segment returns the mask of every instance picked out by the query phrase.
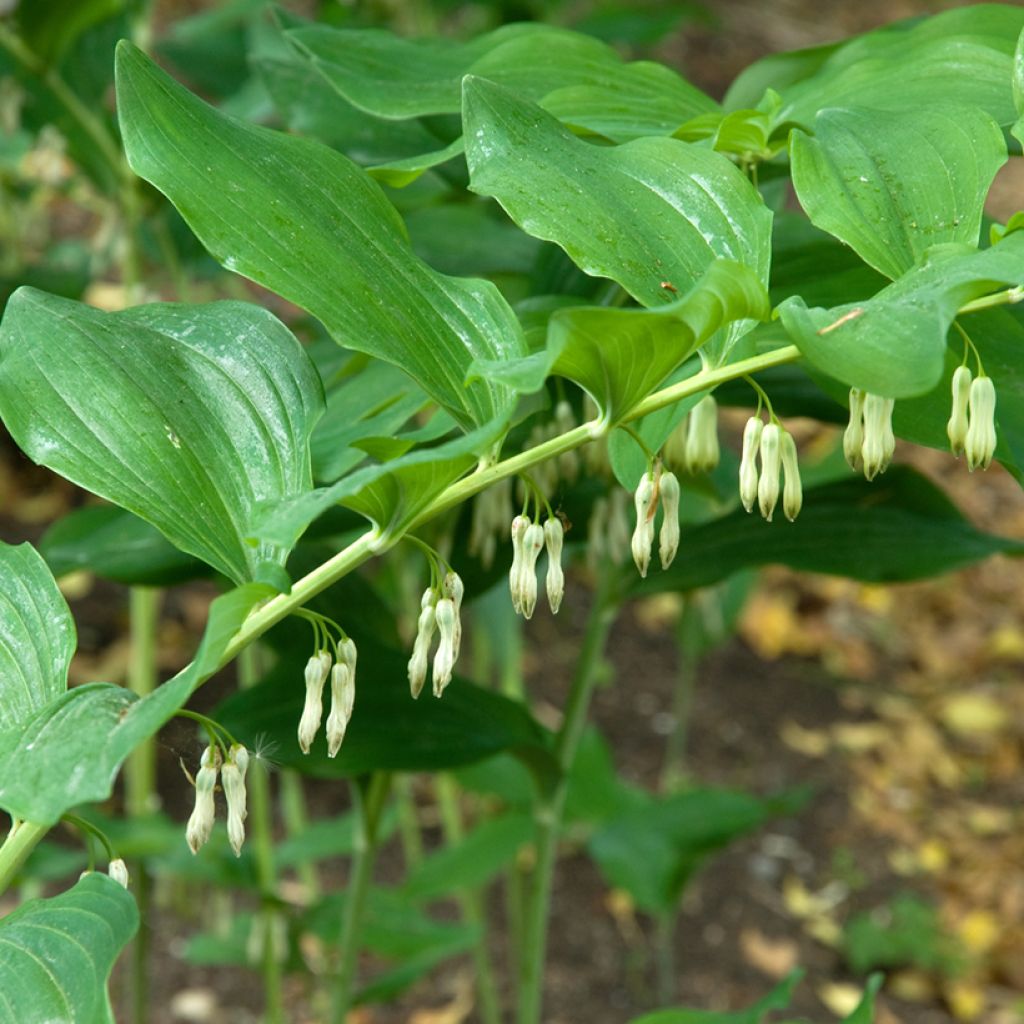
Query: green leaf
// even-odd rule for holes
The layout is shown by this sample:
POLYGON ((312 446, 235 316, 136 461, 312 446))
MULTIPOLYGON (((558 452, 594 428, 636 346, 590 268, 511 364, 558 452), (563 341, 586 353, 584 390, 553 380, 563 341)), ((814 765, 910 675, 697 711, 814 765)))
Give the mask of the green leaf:
POLYGON ((311 484, 307 438, 323 407, 322 389, 315 369, 292 334, 268 312, 246 303, 222 302, 198 306, 155 304, 111 314, 23 287, 12 297, 0 326, 0 415, 20 447, 34 460, 153 524, 177 547, 199 557, 238 583, 253 578, 262 561, 283 562, 287 552, 251 546, 253 512, 260 501, 277 502, 308 490, 311 484))
POLYGON ((10 546, 0 542, 0 577, 4 582, 0 597, 0 733, 15 727, 64 692, 67 686, 67 673, 76 645, 75 627, 68 607, 44 561, 31 545, 10 546))
POLYGON ((0 1018, 20 1024, 49 1024, 56 1021, 74 1021, 83 1024, 99 1024, 114 1020, 106 988, 108 979, 118 955, 138 929, 139 918, 134 899, 124 888, 104 874, 89 872, 71 889, 52 898, 31 900, 0 920, 0 1018))
POLYGON ((1016 139, 1024 145, 1024 29, 1022 29, 1014 54, 1013 65, 1012 92, 1015 110, 1018 116, 1010 130, 1016 139))
POLYGON ((217 719, 244 743, 260 736, 276 744, 275 759, 306 774, 326 778, 348 777, 375 770, 428 771, 447 769, 486 758, 502 750, 530 751, 543 761, 547 755, 544 733, 522 706, 456 676, 441 700, 426 695, 415 701, 410 697, 407 676, 407 655, 358 637, 359 661, 355 708, 342 748, 335 759, 329 759, 322 735, 315 741, 309 755, 302 755, 295 738, 303 702, 302 661, 293 657, 282 660, 258 686, 234 694, 218 708, 217 719))
POLYGON ((851 246, 866 262, 894 280, 919 263, 930 246, 954 241, 977 246, 985 200, 996 173, 1008 157, 1001 129, 982 109, 955 105, 934 105, 896 113, 862 108, 822 110, 815 121, 813 138, 799 131, 791 135, 792 178, 799 200, 813 223, 851 246))
POLYGON ((576 128, 621 142, 647 135, 667 135, 693 116, 716 108, 714 101, 664 66, 650 62, 623 63, 613 48, 587 35, 546 25, 520 24, 503 27, 460 44, 444 39, 408 40, 383 31, 338 29, 317 25, 293 30, 287 34, 333 87, 351 103, 382 118, 404 119, 459 111, 461 79, 467 74, 482 76, 542 105, 557 117, 576 128))
POLYGON ((1024 232, 1014 232, 990 249, 980 251, 957 245, 941 246, 930 251, 925 262, 867 300, 827 309, 808 309, 798 296, 787 300, 779 306, 779 316, 793 340, 813 364, 843 382, 886 397, 900 398, 922 394, 932 389, 941 376, 948 331, 960 307, 1003 286, 1024 283, 1024 232))
MULTIPOLYGON (((643 305, 658 307, 672 301, 670 286, 682 295, 692 289, 717 257, 743 262, 766 285, 770 258, 771 214, 752 185, 728 159, 719 154, 669 138, 643 138, 610 149, 581 141, 538 107, 486 80, 469 77, 464 82, 463 116, 472 191, 496 198, 516 223, 533 236, 556 242, 586 274, 613 279, 643 305)), ((728 330, 733 340, 750 326, 739 321, 728 330)))
POLYGON ((193 662, 172 679, 141 700, 125 688, 107 683, 92 683, 72 688, 0 731, 0 806, 14 817, 42 824, 54 824, 66 810, 79 804, 109 798, 119 766, 137 744, 155 733, 186 701, 197 686, 216 671, 225 648, 256 603, 271 595, 270 588, 250 583, 221 596, 211 605, 206 631, 193 662))
POLYGON ((764 1017, 772 1011, 785 1009, 790 1003, 794 989, 803 976, 803 972, 799 970, 793 972, 765 997, 746 1010, 731 1012, 708 1011, 687 1009, 669 1009, 656 1011, 633 1019, 629 1024, 763 1024, 764 1017))
POLYGON ((40 540, 39 548, 52 573, 58 577, 77 571, 87 571, 109 580, 131 586, 168 586, 208 574, 209 570, 198 560, 180 551, 152 526, 130 512, 107 504, 74 509, 50 527, 40 540))
POLYGON ((459 841, 430 854, 410 871, 403 886, 403 893, 412 901, 428 900, 488 884, 499 871, 514 859, 520 848, 530 840, 534 832, 533 818, 528 815, 512 813, 484 820, 459 841))
POLYGON ((747 69, 734 83, 726 99, 726 108, 753 106, 768 85, 784 95, 779 117, 811 127, 817 111, 826 107, 854 105, 890 110, 915 110, 936 103, 950 102, 984 108, 1003 128, 1016 121, 1011 84, 1014 45, 1024 25, 1024 9, 1010 4, 982 4, 946 11, 933 17, 889 26, 841 44, 769 57, 747 69))
POLYGON ((873 582, 903 582, 957 569, 997 553, 1024 555, 1022 542, 980 532, 970 525, 942 492, 914 470, 897 466, 870 483, 859 477, 806 489, 803 508, 794 524, 779 520, 768 523, 739 509, 712 522, 692 528, 684 536, 687 559, 678 559, 668 571, 652 571, 645 580, 631 574, 629 590, 636 594, 689 590, 711 585, 746 567, 780 563, 798 570, 838 575, 873 582))
POLYGON ((118 105, 126 151, 132 168, 168 196, 207 248, 223 265, 273 290, 319 317, 338 342, 402 367, 464 426, 486 423, 510 411, 512 398, 508 390, 482 381, 465 388, 465 371, 473 358, 524 355, 526 347, 515 315, 492 283, 445 276, 430 270, 411 250, 402 221, 377 184, 346 157, 315 142, 256 127, 217 112, 168 77, 137 49, 123 43, 118 49, 118 105))

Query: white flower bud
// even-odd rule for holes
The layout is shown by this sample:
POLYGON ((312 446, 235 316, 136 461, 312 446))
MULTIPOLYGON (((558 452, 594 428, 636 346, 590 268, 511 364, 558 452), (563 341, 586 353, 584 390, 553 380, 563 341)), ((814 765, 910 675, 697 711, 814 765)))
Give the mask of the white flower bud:
POLYGON ((965 450, 968 468, 972 471, 977 468, 987 469, 994 455, 997 442, 995 424, 996 395, 994 385, 991 378, 987 376, 980 376, 971 383, 969 395, 969 426, 965 441, 965 450))
POLYGON ((520 575, 521 611, 526 619, 530 619, 535 609, 538 589, 536 565, 545 543, 545 535, 543 527, 537 523, 531 523, 523 538, 523 554, 520 575))
POLYGON ((297 732, 299 747, 307 755, 319 729, 322 717, 322 691, 331 667, 331 656, 327 651, 323 650, 313 655, 308 661, 305 668, 305 682, 306 692, 304 706, 297 732))
POLYGON ((332 697, 331 708, 327 721, 326 730, 328 745, 328 756, 333 759, 337 754, 344 738, 354 705, 355 689, 354 672, 347 663, 336 663, 331 672, 331 693, 332 697))
POLYGON ((761 465, 758 486, 758 501, 761 514, 770 523, 779 496, 781 460, 781 428, 775 422, 771 422, 762 429, 760 448, 761 465))
POLYGON ((968 408, 972 379, 971 370, 963 364, 955 370, 951 380, 952 394, 951 414, 947 424, 947 433, 952 453, 955 457, 963 454, 968 431, 968 408))
POLYGON ((245 777, 249 759, 248 753, 245 747, 236 743, 230 748, 228 759, 221 770, 221 780, 227 806, 228 817, 227 826, 229 841, 236 856, 240 855, 245 836, 244 822, 247 815, 245 777))
POLYGON ((457 620, 454 603, 450 598, 441 598, 434 609, 440 638, 433 662, 433 692, 435 697, 440 697, 451 680, 455 657, 454 648, 455 625, 457 620))
POLYGON ((460 577, 453 571, 449 571, 445 576, 442 586, 444 595, 452 600, 456 616, 454 646, 454 660, 458 659, 461 648, 462 631, 461 620, 461 606, 464 593, 464 586, 460 577))
POLYGON ((890 464, 895 447, 895 441, 891 421, 894 404, 894 400, 871 394, 865 394, 863 406, 863 441, 861 452, 864 475, 869 480, 874 479, 877 474, 886 470, 890 464))
POLYGON ((709 395, 699 401, 690 414, 685 450, 685 462, 689 473, 710 472, 717 467, 720 455, 717 431, 717 404, 713 397, 709 395))
POLYGON ((625 561, 625 552, 629 548, 631 536, 628 518, 628 493, 616 487, 612 490, 609 499, 608 532, 608 548, 613 564, 620 565, 625 561))
POLYGON ((511 536, 513 547, 513 559, 509 573, 510 591, 514 610, 517 614, 522 612, 523 605, 522 584, 521 580, 524 551, 524 539, 527 531, 531 524, 529 519, 522 515, 517 515, 513 520, 511 526, 511 536))
POLYGON ((408 675, 412 698, 417 698, 422 690, 427 674, 429 650, 436 625, 435 609, 437 596, 433 589, 428 588, 421 597, 421 610, 418 620, 416 636, 412 655, 408 665, 408 675))
POLYGON ((207 842, 211 834, 215 816, 214 797, 217 776, 221 761, 219 749, 215 746, 208 746, 202 755, 200 768, 195 777, 195 805, 186 827, 186 840, 194 855, 207 842))
POLYGON ((116 858, 111 860, 108 866, 108 876, 126 889, 129 887, 129 874, 124 860, 120 858, 116 858))
POLYGON ((747 512, 751 512, 758 496, 758 479, 757 458, 759 451, 763 426, 763 421, 757 416, 752 416, 748 420, 744 430, 742 445, 742 453, 739 474, 739 491, 742 504, 747 512))
POLYGON ((647 472, 641 478, 634 496, 634 503, 636 514, 636 524, 631 541, 631 550, 634 561, 642 577, 646 577, 649 565, 654 536, 654 527, 653 522, 656 509, 655 485, 651 473, 647 472))
POLYGON ((783 510, 786 517, 791 522, 795 520, 802 507, 802 489, 796 445, 792 435, 786 431, 782 431, 781 442, 781 459, 784 476, 783 503, 783 510))
POLYGON ((688 416, 684 416, 676 425, 668 436, 662 448, 662 454, 665 464, 676 468, 687 469, 686 446, 689 420, 688 416))
POLYGON ((862 450, 864 439, 864 409, 865 393, 858 388, 851 388, 849 395, 849 423, 844 433, 843 442, 844 455, 848 464, 856 472, 860 471, 862 464, 862 450))
POLYGON ((659 539, 659 556, 663 569, 668 569, 676 556, 680 540, 679 505, 680 501, 680 487, 676 476, 670 472, 663 472, 660 478, 659 489, 663 518, 659 539))
POLYGON ((548 560, 546 580, 546 589, 549 605, 553 614, 557 613, 564 595, 564 574, 561 563, 564 534, 564 529, 560 520, 555 517, 547 520, 544 525, 544 536, 548 560))

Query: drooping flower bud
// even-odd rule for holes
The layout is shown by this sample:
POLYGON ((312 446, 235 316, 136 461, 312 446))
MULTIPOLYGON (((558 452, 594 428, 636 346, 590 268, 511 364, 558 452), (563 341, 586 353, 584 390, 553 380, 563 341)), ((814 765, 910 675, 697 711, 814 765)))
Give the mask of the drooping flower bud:
POLYGON ((869 393, 865 395, 863 406, 863 441, 861 451, 864 475, 869 481, 888 468, 895 450, 895 439, 892 428, 893 400, 869 393))
POLYGON ((792 435, 783 429, 781 437, 781 459, 784 477, 783 502, 783 510, 786 517, 791 522, 795 520, 802 507, 802 489, 796 445, 792 435))
POLYGON ((220 750, 215 746, 207 746, 201 758, 200 768, 195 777, 195 805, 186 827, 186 840, 194 855, 208 840, 212 831, 215 816, 214 797, 217 776, 221 761, 220 750))
POLYGON ((513 608, 516 613, 521 613, 523 608, 522 579, 522 571, 524 555, 524 538, 531 524, 530 520, 526 516, 518 515, 513 519, 511 526, 511 536, 513 548, 513 559, 509 574, 510 590, 513 608))
POLYGON ((523 555, 520 576, 521 600, 521 611, 526 619, 530 619, 535 609, 538 589, 536 566, 539 556, 545 545, 545 529, 538 523, 531 523, 523 538, 523 555))
POLYGON ((686 442, 689 430, 689 419, 688 415, 682 418, 672 430, 666 439, 661 451, 664 463, 669 466, 681 469, 689 469, 686 454, 686 442))
POLYGON ((769 422, 762 430, 760 445, 760 456, 761 462, 758 486, 758 501, 760 512, 765 519, 770 522, 779 497, 781 460, 781 428, 774 422, 769 422))
POLYGON ((229 841, 236 856, 240 855, 245 836, 244 823, 247 814, 245 776, 249 760, 248 752, 243 745, 235 744, 229 750, 228 758, 221 770, 222 785, 226 800, 228 816, 227 827, 229 841))
POLYGON ((742 445, 742 452, 739 473, 739 491, 742 504, 747 512, 751 512, 758 496, 758 479, 757 458, 759 451, 763 426, 763 421, 757 416, 752 416, 748 420, 744 430, 742 445))
POLYGON ((977 468, 987 469, 994 455, 997 442, 995 423, 996 395, 994 385, 991 378, 987 376, 979 376, 970 384, 969 401, 969 426, 965 441, 965 450, 968 467, 971 471, 977 468))
POLYGON ((461 620, 461 606, 464 593, 464 586, 460 577, 453 571, 449 571, 444 578, 443 585, 444 595, 452 600, 454 606, 456 619, 454 646, 454 660, 458 659, 461 648, 462 631, 461 620))
POLYGON ((428 665, 429 651, 436 624, 435 608, 437 601, 437 594, 432 588, 428 588, 421 597, 421 610, 418 620, 416 637, 414 643, 413 652, 408 665, 408 674, 411 694, 414 699, 418 697, 425 683, 428 665))
POLYGON ((555 516, 546 521, 543 528, 548 560, 546 579, 546 589, 549 605, 553 614, 557 613, 564 595, 564 574, 561 563, 564 534, 564 529, 560 520, 555 516))
POLYGON ((129 887, 129 874, 124 860, 120 858, 116 858, 108 863, 108 876, 126 889, 129 887))
POLYGON ((972 378, 972 372, 965 364, 955 370, 951 380, 952 394, 951 414, 947 424, 947 435, 949 439, 952 454, 957 457, 963 454, 969 426, 968 409, 972 378))
POLYGON ((680 488, 677 477, 671 472, 663 472, 660 477, 659 488, 660 501, 663 514, 663 519, 659 537, 659 555, 662 568, 667 570, 676 556, 680 540, 679 505, 680 501, 680 488))
POLYGON ((331 665, 331 655, 325 650, 320 650, 309 659, 305 668, 305 682, 306 692, 304 706, 297 732, 299 745, 304 754, 308 754, 319 728, 322 717, 322 693, 331 665))
POLYGON ((844 433, 843 442, 844 455, 848 464, 856 472, 860 471, 862 464, 862 449, 864 441, 864 410, 865 392, 855 388, 851 388, 849 394, 849 423, 844 433))
POLYGON ((690 413, 685 452, 685 459, 688 473, 711 472, 718 465, 720 454, 717 432, 717 404, 713 396, 709 395, 701 399, 690 413))
POLYGON ((331 707, 326 726, 326 732, 328 743, 328 756, 332 758, 336 756, 343 740, 352 714, 354 704, 357 654, 356 646, 348 636, 339 643, 338 652, 338 662, 331 671, 331 707))
POLYGON ((634 503, 636 514, 636 524, 631 541, 631 550, 634 561, 642 577, 646 577, 649 565, 654 536, 654 518, 656 511, 656 498, 654 478, 650 472, 645 472, 638 485, 634 495, 634 503))
POLYGON ((453 601, 449 598, 441 598, 434 607, 439 635, 439 644, 433 662, 433 692, 435 697, 440 697, 451 680, 455 657, 454 644, 456 622, 457 618, 453 601))

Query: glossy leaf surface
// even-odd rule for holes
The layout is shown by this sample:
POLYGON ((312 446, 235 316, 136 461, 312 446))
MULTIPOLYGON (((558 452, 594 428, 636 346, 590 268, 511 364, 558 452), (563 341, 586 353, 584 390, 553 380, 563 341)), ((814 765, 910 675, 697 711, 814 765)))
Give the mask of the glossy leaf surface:
POLYGON ((253 512, 260 501, 277 502, 307 490, 311 484, 307 437, 324 404, 318 374, 294 336, 268 312, 245 303, 225 302, 196 306, 156 304, 113 314, 23 288, 9 302, 0 331, 0 414, 17 443, 32 459, 155 525, 174 545, 202 559, 238 583, 252 579, 263 561, 283 562, 286 552, 251 546, 253 512))
POLYGON ((51 1024, 56 1021, 74 1021, 83 1024, 99 1024, 113 1020, 106 983, 119 953, 138 929, 139 917, 134 898, 119 884, 103 874, 90 871, 70 890, 48 899, 32 899, 0 920, 0 1018, 20 1024, 51 1024))
POLYGON ((210 252, 225 266, 287 297, 320 319, 339 343, 401 366, 465 426, 487 422, 509 410, 510 396, 506 389, 479 381, 467 389, 463 382, 466 368, 475 357, 505 358, 526 352, 517 319, 496 288, 487 281, 447 277, 433 271, 412 252, 402 221, 375 182, 346 157, 315 142, 253 126, 221 114, 176 83, 137 50, 124 43, 118 53, 118 103, 125 146, 132 168, 169 197, 210 252))
POLYGON ((797 131, 791 137, 792 180, 801 204, 814 224, 850 245, 866 262, 894 280, 920 262, 929 246, 956 241, 977 246, 985 198, 996 173, 1007 157, 1001 128, 980 108, 947 105, 918 108, 913 116, 861 107, 824 109, 816 118, 813 137, 797 131))
POLYGON ((472 191, 494 197, 528 234, 558 243, 587 275, 612 278, 643 305, 655 307, 671 302, 671 287, 681 294, 691 289, 719 256, 745 264, 766 284, 770 257, 771 214, 752 185, 725 156, 668 138, 643 138, 611 149, 580 141, 543 110, 497 85, 478 78, 465 79, 463 114, 472 191))

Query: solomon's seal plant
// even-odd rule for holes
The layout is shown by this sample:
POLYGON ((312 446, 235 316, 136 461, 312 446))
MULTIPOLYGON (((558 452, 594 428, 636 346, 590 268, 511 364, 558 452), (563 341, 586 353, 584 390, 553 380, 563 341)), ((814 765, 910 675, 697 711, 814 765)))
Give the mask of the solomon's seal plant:
MULTIPOLYGON (((781 55, 747 69, 719 104, 665 65, 624 61, 613 47, 571 30, 529 23, 446 44, 271 16, 254 35, 252 88, 219 105, 200 99, 129 40, 116 51, 117 124, 81 100, 13 22, 0 24, 0 43, 24 79, 43 83, 69 126, 67 142, 124 228, 124 302, 113 313, 24 285, 10 296, 0 329, 0 416, 23 453, 101 499, 54 529, 82 567, 131 585, 140 663, 129 688, 102 680, 68 688, 75 625, 49 565, 31 545, 0 547, 0 802, 13 824, 0 853, 0 889, 21 877, 29 853, 62 820, 92 838, 106 835, 85 811, 110 799, 124 764, 129 816, 142 819, 153 793, 151 737, 175 716, 198 721, 207 736, 194 779, 194 810, 174 842, 215 863, 223 799, 228 844, 248 867, 250 951, 263 980, 267 1019, 285 1020, 282 973, 303 968, 313 974, 317 1019, 343 1021, 352 1002, 395 991, 449 956, 471 953, 480 1018, 498 1024, 507 991, 520 1024, 540 1021, 550 896, 591 698, 616 612, 634 595, 697 592, 771 560, 880 582, 918 578, 1020 546, 973 529, 937 488, 895 460, 897 438, 964 454, 971 470, 998 462, 1024 480, 1024 235, 1021 218, 990 226, 983 211, 993 178, 1024 140, 1024 8, 988 3, 889 28, 808 55, 781 55), (520 671, 520 621, 537 613, 541 553, 549 611, 574 602, 590 609, 563 714, 536 718, 520 671), (154 586, 206 575, 221 586, 192 662, 156 686, 154 586), (324 842, 351 857, 344 900, 324 891, 308 835, 302 776, 350 782, 353 812, 324 842), (309 314, 291 329, 233 282, 232 299, 200 303, 174 250, 172 206, 214 261, 309 314), (485 939, 483 885, 503 871, 515 912, 513 980, 498 986, 485 939), (428 865, 410 773, 437 772, 427 797, 467 882, 428 865), (137 302, 152 238, 177 268, 177 302, 137 302), (397 829, 411 870, 401 891, 374 880, 374 855, 397 829), (234 664, 239 689, 207 718, 187 707, 198 687, 234 664), (472 765, 493 815, 466 823, 451 771, 472 765), (369 978, 360 954, 385 947, 409 953, 404 975, 369 978), (822 422, 803 457, 776 411, 822 422), (457 893, 462 920, 445 931, 424 907, 447 892, 457 893), (280 797, 289 846, 274 854, 274 799, 280 797), (278 872, 294 866, 303 894, 293 901, 278 872), (272 744, 282 784, 269 787, 265 745, 272 744), (410 924, 387 947, 387 915, 410 924), (431 578, 425 583, 410 547, 426 553, 431 578), (429 678, 436 701, 417 701, 429 678)), ((139 920, 126 869, 111 846, 110 868, 0 921, 0 1006, 36 1007, 21 1020, 100 1020, 109 969, 139 920), (66 951, 92 944, 100 922, 106 938, 88 964, 66 951), (52 972, 25 980, 45 941, 52 972)), ((622 798, 578 814, 601 875, 670 931, 684 883, 708 850, 668 827, 705 789, 650 794, 616 778, 593 788, 622 798)), ((765 821, 785 805, 730 791, 722 842, 765 821)), ((70 571, 54 538, 43 547, 56 570, 70 571)))

